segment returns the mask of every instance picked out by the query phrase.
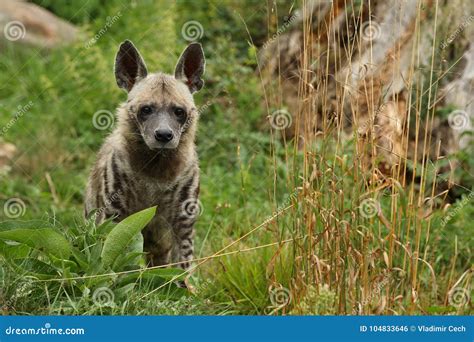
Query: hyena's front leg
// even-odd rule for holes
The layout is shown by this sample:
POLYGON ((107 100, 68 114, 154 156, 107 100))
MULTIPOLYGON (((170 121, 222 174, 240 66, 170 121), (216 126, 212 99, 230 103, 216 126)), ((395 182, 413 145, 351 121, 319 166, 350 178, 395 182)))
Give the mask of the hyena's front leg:
POLYGON ((193 241, 194 233, 194 227, 195 219, 184 219, 177 225, 175 235, 176 235, 178 251, 177 252, 178 256, 177 259, 180 267, 186 270, 190 267, 191 260, 193 259, 194 249, 193 241))
POLYGON ((193 258, 194 248, 193 244, 194 234, 194 225, 202 210, 201 205, 198 199, 200 186, 199 181, 199 169, 197 167, 193 169, 185 179, 182 186, 179 190, 178 194, 180 194, 174 198, 179 201, 175 206, 177 209, 177 213, 175 217, 174 227, 175 245, 177 250, 176 252, 175 259, 180 262, 179 266, 185 270, 189 268, 193 258))
POLYGON ((194 250, 194 224, 202 209, 197 198, 193 196, 181 203, 179 216, 175 226, 175 234, 178 250, 178 259, 180 263, 180 267, 184 269, 188 269, 193 258, 194 250))
POLYGON ((144 249, 147 254, 147 259, 149 260, 150 266, 158 266, 170 264, 172 261, 173 239, 173 232, 172 227, 166 219, 157 215, 152 220, 143 231, 144 241, 144 249))

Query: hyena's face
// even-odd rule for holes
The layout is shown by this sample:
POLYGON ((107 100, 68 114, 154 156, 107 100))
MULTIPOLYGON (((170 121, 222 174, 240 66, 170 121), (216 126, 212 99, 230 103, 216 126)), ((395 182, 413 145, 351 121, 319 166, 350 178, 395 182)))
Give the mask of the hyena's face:
POLYGON ((166 149, 174 149, 178 147, 181 137, 194 129, 197 113, 191 93, 187 86, 180 81, 176 80, 173 76, 162 74, 152 74, 141 80, 133 87, 129 94, 129 100, 127 104, 128 114, 148 147, 153 150, 166 149))
POLYGON ((174 76, 161 73, 147 75, 145 63, 136 49, 131 42, 125 41, 120 47, 116 60, 115 72, 118 85, 128 91, 127 107, 130 118, 136 126, 146 145, 152 150, 171 149, 177 148, 182 137, 189 131, 194 131, 197 112, 194 103, 192 94, 202 88, 203 84, 201 77, 204 71, 205 60, 200 44, 195 43, 190 45, 185 49, 178 62, 174 76))

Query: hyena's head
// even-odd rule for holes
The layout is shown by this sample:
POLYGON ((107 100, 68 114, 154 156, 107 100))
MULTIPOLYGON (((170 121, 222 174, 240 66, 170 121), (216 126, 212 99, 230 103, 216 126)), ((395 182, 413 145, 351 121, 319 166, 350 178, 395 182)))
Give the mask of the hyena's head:
POLYGON ((148 74, 145 63, 140 54, 133 44, 127 40, 121 44, 115 60, 115 75, 118 86, 128 92, 128 100, 125 106, 129 116, 124 120, 131 126, 132 134, 141 136, 141 137, 150 150, 176 149, 188 134, 194 136, 198 112, 195 106, 192 94, 202 88, 204 82, 201 78, 205 67, 205 60, 202 48, 199 43, 192 43, 184 50, 177 63, 174 75, 159 73, 148 74))

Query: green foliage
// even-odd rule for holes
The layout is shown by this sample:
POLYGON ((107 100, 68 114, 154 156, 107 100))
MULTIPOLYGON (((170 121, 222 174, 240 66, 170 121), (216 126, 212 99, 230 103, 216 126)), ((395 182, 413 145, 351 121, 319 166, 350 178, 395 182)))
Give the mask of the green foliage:
POLYGON ((105 239, 103 248, 101 254, 102 262, 105 269, 113 266, 119 256, 124 253, 126 248, 137 235, 141 236, 140 232, 151 220, 154 216, 156 212, 156 207, 152 207, 134 214, 126 218, 114 227, 105 239))
MULTIPOLYGON (((134 239, 154 216, 157 208, 152 207, 131 215, 111 228, 111 222, 107 222, 97 227, 84 227, 88 230, 84 236, 80 229, 61 232, 53 228, 35 228, 38 222, 5 222, 0 229, 0 242, 10 247, 0 249, 0 258, 5 264, 0 273, 2 283, 7 277, 9 284, 16 273, 21 276, 14 281, 29 287, 28 292, 9 296, 19 300, 27 300, 26 296, 41 289, 46 289, 46 293, 56 292, 57 300, 83 297, 88 302, 92 300, 101 307, 100 297, 104 295, 122 299, 127 297, 132 290, 143 289, 162 288, 167 297, 177 298, 186 295, 186 291, 177 287, 174 281, 183 280, 183 271, 179 269, 152 269, 140 268, 143 251, 143 241, 138 238, 138 243, 134 244, 134 239), (89 296, 91 289, 95 289, 93 297, 89 296)), ((2 292, 16 290, 7 285, 2 292)), ((104 304, 112 305, 113 300, 104 304)))
POLYGON ((49 10, 68 21, 78 24, 82 24, 104 17, 108 15, 108 10, 111 6, 122 4, 123 2, 119 0, 90 0, 85 2, 81 1, 67 0, 62 1, 48 0, 33 0, 32 2, 49 10))
POLYGON ((307 289, 305 294, 303 298, 294 306, 297 306, 293 310, 294 315, 295 314, 322 315, 332 315, 336 314, 335 308, 336 298, 336 293, 333 291, 331 291, 328 285, 317 285, 319 287, 311 286, 307 289))
POLYGON ((50 228, 25 229, 17 228, 18 229, 0 230, 0 239, 14 241, 25 244, 33 248, 44 251, 59 258, 68 258, 71 252, 71 248, 66 239, 61 234, 50 228))
MULTIPOLYGON (((58 15, 79 25, 82 36, 76 44, 45 52, 6 45, 0 57, 0 128, 6 125, 17 115, 20 105, 33 104, 1 138, 15 144, 19 150, 10 170, 0 176, 0 209, 8 198, 19 197, 27 204, 22 218, 0 224, 0 309, 2 313, 69 314, 267 314, 272 312, 269 287, 277 283, 289 289, 297 272, 296 256, 290 244, 278 245, 279 240, 299 237, 297 227, 303 227, 314 214, 314 232, 318 234, 325 230, 323 218, 334 227, 350 222, 349 241, 340 240, 352 249, 376 256, 371 262, 371 270, 386 268, 378 247, 383 248, 390 230, 375 217, 367 219, 359 217, 360 196, 366 192, 367 176, 355 167, 354 140, 343 146, 334 146, 337 138, 329 136, 306 148, 316 157, 314 170, 302 170, 302 162, 310 157, 269 134, 260 77, 255 72, 257 48, 276 32, 292 8, 299 7, 290 1, 277 1, 276 9, 260 1, 229 2, 153 1, 90 0, 86 2, 34 0, 58 15), (197 138, 201 172, 201 198, 204 210, 197 223, 196 258, 208 257, 238 239, 266 220, 278 209, 293 204, 294 210, 247 236, 224 252, 239 251, 233 254, 213 258, 199 266, 189 280, 196 290, 196 297, 176 286, 173 281, 185 279, 181 269, 144 269, 140 230, 153 215, 154 208, 127 219, 127 223, 84 224, 81 216, 84 186, 98 148, 111 129, 100 132, 92 124, 92 116, 99 110, 113 111, 127 97, 116 85, 112 69, 117 46, 125 39, 131 39, 143 55, 150 71, 172 72, 178 56, 187 43, 180 31, 187 20, 198 20, 204 28, 203 44, 207 60, 204 89, 195 96, 197 106, 203 108, 197 138), (295 192, 308 172, 316 174, 310 190, 314 198, 295 192), (112 291, 115 301, 99 303, 94 299, 103 287, 112 291), (95 42, 91 41, 114 15, 119 18, 95 42), (303 202, 314 206, 307 212, 300 209, 303 202)), ((420 225, 423 236, 420 250, 435 250, 435 260, 429 260, 437 273, 448 270, 453 274, 472 262, 472 235, 469 230, 474 216, 473 201, 461 202, 468 195, 457 192, 455 196, 463 196, 445 213, 438 211, 420 225)), ((408 229, 416 214, 407 189, 399 189, 396 195, 382 191, 372 197, 379 199, 382 213, 388 217, 394 204, 400 207, 399 229, 408 230, 399 243, 407 243, 416 232, 408 229)), ((334 299, 343 289, 309 287, 298 308, 284 313, 329 314, 335 312, 334 299)), ((468 150, 455 157, 463 163, 455 171, 464 184, 472 184, 473 156, 468 150)), ((325 263, 332 262, 329 255, 317 255, 325 246, 334 251, 344 247, 325 241, 316 246, 309 245, 306 238, 296 243, 325 263)), ((431 299, 427 293, 433 280, 427 268, 420 273, 423 279, 419 302, 426 303, 431 299)), ((413 98, 412 104, 421 103, 422 116, 427 117, 429 91, 420 98, 413 98)), ((336 266, 360 265, 351 253, 344 258, 338 256, 336 266)), ((394 259, 395 267, 409 263, 402 256, 394 259)), ((434 115, 444 118, 451 110, 444 107, 434 115)), ((326 283, 334 280, 334 275, 329 273, 326 283)), ((307 274, 316 266, 308 263, 307 274)), ((409 288, 405 278, 399 282, 409 288)))

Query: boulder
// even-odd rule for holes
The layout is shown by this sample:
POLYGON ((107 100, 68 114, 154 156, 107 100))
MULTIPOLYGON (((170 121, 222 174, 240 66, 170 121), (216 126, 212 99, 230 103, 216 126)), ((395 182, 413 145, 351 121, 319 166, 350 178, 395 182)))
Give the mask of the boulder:
POLYGON ((44 48, 51 48, 56 46, 74 41, 77 35, 77 30, 75 26, 61 19, 38 5, 20 0, 0 0, 0 42, 12 42, 44 48))

